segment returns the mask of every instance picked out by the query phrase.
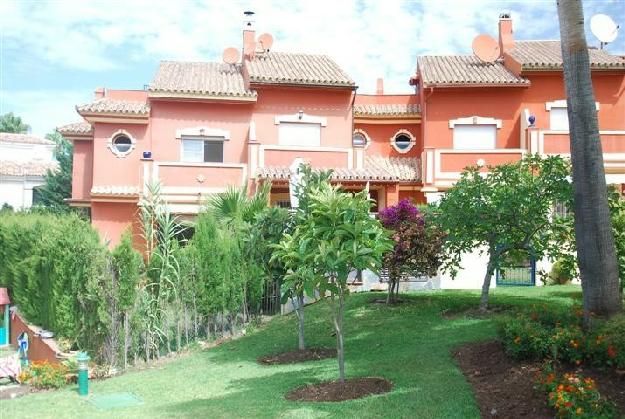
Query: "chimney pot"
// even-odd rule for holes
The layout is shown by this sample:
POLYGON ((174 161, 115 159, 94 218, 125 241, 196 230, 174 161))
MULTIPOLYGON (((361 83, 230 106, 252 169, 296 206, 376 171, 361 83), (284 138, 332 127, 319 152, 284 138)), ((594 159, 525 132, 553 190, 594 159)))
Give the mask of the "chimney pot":
POLYGON ((384 82, 383 78, 378 78, 376 84, 376 94, 379 95, 383 95, 384 93, 384 82))
POLYGON ((106 95, 106 91, 104 87, 97 87, 94 93, 95 100, 101 99, 105 97, 106 95))

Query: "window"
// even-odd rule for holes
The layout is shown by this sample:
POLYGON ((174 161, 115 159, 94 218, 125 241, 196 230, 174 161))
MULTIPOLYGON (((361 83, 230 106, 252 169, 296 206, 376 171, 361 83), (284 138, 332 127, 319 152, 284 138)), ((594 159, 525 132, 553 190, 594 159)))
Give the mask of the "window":
POLYGON ((182 139, 182 145, 181 160, 185 162, 212 162, 223 163, 223 141, 217 140, 182 139))
POLYGON ((279 125, 279 144, 289 146, 307 146, 309 147, 320 146, 320 131, 321 125, 317 123, 305 123, 281 122, 279 125))
MULTIPOLYGON (((550 130, 557 131, 569 131, 569 124, 567 108, 567 101, 563 99, 561 100, 557 100, 550 102, 546 102, 546 109, 549 113, 549 124, 550 130)), ((599 102, 595 102, 596 110, 599 111, 600 107, 599 102)))
POLYGON ((567 109, 566 107, 555 107, 550 110, 549 114, 550 124, 550 129, 557 131, 569 131, 569 123, 567 109))
POLYGON ((359 130, 355 130, 352 139, 352 146, 356 148, 367 148, 370 142, 370 140, 367 134, 363 131, 358 129, 359 130))
POLYGON ((127 132, 123 130, 119 130, 110 137, 108 141, 108 148, 118 157, 124 157, 130 153, 135 147, 135 139, 127 132))
POLYGON ((401 153, 407 153, 414 145, 416 141, 410 132, 406 130, 399 130, 391 139, 391 143, 395 150, 401 153))
POLYGON ((457 124, 453 128, 453 148, 459 150, 472 150, 476 149, 480 150, 485 149, 496 149, 496 125, 479 125, 457 124))
POLYGON ((566 204, 562 202, 559 202, 555 204, 554 208, 554 212, 556 216, 563 218, 567 217, 572 214, 571 213, 571 212, 566 204))

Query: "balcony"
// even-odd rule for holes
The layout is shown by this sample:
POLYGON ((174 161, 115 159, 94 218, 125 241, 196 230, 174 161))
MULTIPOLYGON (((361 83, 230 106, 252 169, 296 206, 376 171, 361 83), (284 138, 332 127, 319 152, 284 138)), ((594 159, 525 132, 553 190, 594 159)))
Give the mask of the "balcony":
POLYGON ((426 148, 423 153, 423 164, 424 184, 438 188, 451 186, 459 179, 463 170, 469 166, 481 166, 483 171, 487 171, 487 166, 494 166, 520 160, 526 151, 522 149, 494 149, 466 150, 426 148))

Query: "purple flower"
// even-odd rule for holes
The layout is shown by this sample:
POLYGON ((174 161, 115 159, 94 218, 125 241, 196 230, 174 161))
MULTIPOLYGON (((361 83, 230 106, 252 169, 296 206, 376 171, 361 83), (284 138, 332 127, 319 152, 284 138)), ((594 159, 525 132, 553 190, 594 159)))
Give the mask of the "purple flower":
POLYGON ((397 205, 386 208, 380 212, 379 216, 382 223, 386 228, 393 229, 397 228, 402 222, 409 221, 416 221, 421 219, 421 214, 417 207, 408 199, 402 199, 397 205))

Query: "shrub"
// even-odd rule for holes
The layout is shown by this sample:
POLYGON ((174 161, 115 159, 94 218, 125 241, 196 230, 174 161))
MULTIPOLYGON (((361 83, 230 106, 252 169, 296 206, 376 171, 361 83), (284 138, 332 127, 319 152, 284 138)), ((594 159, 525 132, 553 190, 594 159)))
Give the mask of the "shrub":
POLYGON ((31 385, 37 388, 60 388, 66 385, 66 376, 68 373, 68 367, 63 364, 53 364, 46 361, 35 361, 30 364, 28 368, 22 371, 18 377, 18 381, 31 385))
POLYGON ((605 365, 621 369, 625 369, 625 315, 621 315, 606 322, 598 328, 588 340, 586 350, 588 356, 593 364, 600 366, 605 365))
POLYGON ((547 327, 538 322, 522 316, 514 318, 506 318, 500 325, 500 333, 507 355, 515 359, 543 359, 549 356, 552 351, 552 337, 551 330, 547 327))
POLYGON ((548 276, 548 285, 564 285, 570 283, 574 276, 574 271, 572 272, 569 265, 565 259, 558 259, 553 265, 551 270, 548 276))
POLYGON ((562 376, 557 375, 552 366, 548 363, 543 370, 538 382, 538 386, 544 390, 548 396, 548 404, 556 410, 557 417, 564 418, 614 418, 616 414, 615 406, 600 395, 596 387, 594 380, 575 373, 567 373, 562 376))

